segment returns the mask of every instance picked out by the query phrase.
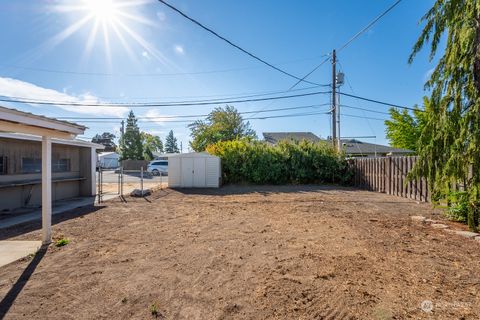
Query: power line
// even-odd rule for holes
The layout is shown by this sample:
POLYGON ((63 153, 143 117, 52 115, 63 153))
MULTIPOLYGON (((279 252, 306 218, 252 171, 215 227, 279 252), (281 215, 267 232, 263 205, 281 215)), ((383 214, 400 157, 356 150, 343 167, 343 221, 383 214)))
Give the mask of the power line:
POLYGON ((163 102, 141 103, 136 102, 128 103, 129 102, 121 103, 87 103, 75 102, 53 101, 45 101, 33 100, 26 98, 19 98, 15 99, 7 98, 0 98, 0 101, 14 103, 32 104, 47 105, 68 106, 95 107, 124 107, 137 108, 160 107, 183 106, 197 106, 219 104, 226 104, 241 103, 263 101, 277 100, 311 96, 325 94, 329 94, 329 91, 317 91, 319 92, 314 92, 290 95, 272 97, 232 100, 222 100, 207 102, 163 102))
MULTIPOLYGON (((324 64, 328 61, 330 60, 330 54, 328 54, 326 59, 324 60, 318 65, 304 76, 293 85, 291 86, 289 90, 291 90, 294 88, 308 77, 318 69, 324 64)), ((331 86, 331 84, 328 85, 331 86)))
MULTIPOLYGON (((244 98, 251 97, 262 96, 292 92, 303 91, 314 89, 321 87, 331 87, 331 84, 319 84, 321 85, 310 86, 296 89, 292 90, 284 90, 256 91, 250 92, 234 93, 230 93, 210 95, 188 96, 154 96, 146 97, 148 96, 136 97, 121 97, 122 99, 143 100, 148 100, 163 99, 167 98, 171 99, 194 98, 200 99, 201 98, 211 98, 204 101, 223 99, 244 98)), ((121 98, 119 97, 95 96, 96 98, 104 100, 113 100, 121 98)), ((197 101, 202 101, 204 100, 194 100, 197 101)), ((189 100, 190 103, 193 100, 189 100)))
POLYGON ((388 8, 373 20, 366 26, 357 33, 345 43, 337 50, 339 52, 345 48, 349 45, 361 35, 365 32, 367 31, 377 22, 383 17, 396 7, 402 0, 398 0, 388 8))
MULTIPOLYGON (((362 34, 372 27, 376 22, 377 22, 389 12, 403 0, 397 0, 393 5, 388 8, 373 20, 365 27, 358 32, 338 49, 337 52, 339 52, 345 48, 362 34)), ((329 57, 323 61, 303 77, 299 80, 304 81, 313 73, 325 63, 330 59, 329 57)), ((299 81, 292 86, 292 88, 293 88, 299 84, 299 81)))
MULTIPOLYGON (((323 104, 318 104, 302 106, 288 107, 271 109, 240 112, 237 113, 241 114, 254 114, 259 113, 280 111, 301 109, 314 108, 330 105, 330 103, 325 103, 323 104)), ((136 119, 141 120, 159 120, 173 118, 191 118, 206 117, 210 114, 201 114, 199 115, 170 115, 151 117, 147 116, 143 117, 141 116, 137 116, 136 119)), ((56 117, 56 119, 63 120, 124 120, 124 118, 118 117, 56 117)))
POLYGON ((401 106, 399 105, 372 99, 358 96, 342 92, 341 92, 338 94, 345 96, 354 98, 379 104, 397 108, 409 110, 414 111, 421 111, 423 112, 424 110, 412 108, 410 107, 401 106))
POLYGON ((349 114, 342 113, 342 116, 357 118, 373 120, 385 121, 386 119, 377 118, 371 117, 361 116, 349 114))
MULTIPOLYGON (((270 96, 274 94, 279 94, 291 92, 292 90, 285 90, 269 93, 262 93, 243 95, 236 96, 230 97, 207 99, 193 100, 186 100, 164 101, 160 103, 168 104, 191 103, 202 103, 207 102, 216 103, 219 101, 225 100, 242 99, 255 97, 270 96)), ((41 99, 36 99, 25 97, 6 96, 7 98, 17 100, 33 100, 38 103, 43 102, 47 102, 52 103, 57 101, 41 99)), ((146 104, 157 103, 155 102, 124 102, 126 101, 120 102, 111 101, 104 104, 116 105, 127 105, 146 104)), ((306 89, 300 88, 292 91, 305 91, 306 89)), ((72 103, 83 104, 83 103, 76 101, 72 101, 72 103)), ((314 89, 320 86, 313 86, 309 89, 314 89)), ((319 85, 322 86, 329 86, 331 85, 319 85)), ((99 96, 95 98, 100 98, 99 96)), ((105 97, 101 99, 106 99, 105 97)))
MULTIPOLYGON (((279 115, 274 116, 252 117, 246 118, 243 120, 262 120, 278 118, 296 117, 316 115, 323 114, 327 114, 330 112, 312 112, 308 113, 298 113, 279 115)), ((176 123, 192 123, 197 120, 203 120, 201 119, 193 119, 191 120, 173 120, 165 121, 155 120, 147 120, 143 122, 153 122, 176 123)), ((116 123, 119 121, 107 120, 83 120, 77 122, 86 123, 116 123)))
POLYGON ((251 57, 256 60, 283 74, 306 83, 312 84, 316 84, 316 83, 305 80, 298 77, 288 72, 283 70, 266 61, 254 54, 244 49, 216 32, 193 18, 189 16, 180 10, 163 0, 157 0, 166 6, 173 10, 185 18, 189 20, 203 29, 232 46, 251 57))
POLYGON ((341 107, 353 109, 365 111, 375 113, 381 114, 390 115, 390 113, 381 111, 374 110, 365 108, 352 106, 341 104, 340 105, 341 107))
MULTIPOLYGON (((180 76, 197 75, 208 74, 223 73, 256 69, 260 68, 259 66, 243 67, 210 70, 186 72, 166 73, 115 73, 93 72, 85 72, 69 70, 52 69, 46 68, 33 67, 14 65, 0 65, 0 68, 9 69, 27 70, 30 71, 47 73, 62 74, 85 76, 114 77, 157 77, 180 76)), ((323 57, 324 55, 310 58, 297 59, 281 62, 279 63, 280 65, 294 63, 316 59, 323 57)))

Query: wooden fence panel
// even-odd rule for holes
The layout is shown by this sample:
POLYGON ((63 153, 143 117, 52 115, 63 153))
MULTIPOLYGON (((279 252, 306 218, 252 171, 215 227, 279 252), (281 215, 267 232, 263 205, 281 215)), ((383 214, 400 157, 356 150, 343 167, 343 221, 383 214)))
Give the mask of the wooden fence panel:
POLYGON ((426 202, 430 201, 430 196, 428 190, 428 185, 427 181, 424 177, 412 180, 408 179, 408 174, 413 169, 418 157, 385 157, 381 158, 371 158, 353 159, 349 161, 354 171, 354 186, 368 190, 413 199, 420 201, 426 202))

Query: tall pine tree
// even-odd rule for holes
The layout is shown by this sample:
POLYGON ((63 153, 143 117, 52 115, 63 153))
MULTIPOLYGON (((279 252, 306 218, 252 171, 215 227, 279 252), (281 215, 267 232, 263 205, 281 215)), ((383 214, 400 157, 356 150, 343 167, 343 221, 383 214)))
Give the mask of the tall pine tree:
POLYGON ((125 132, 120 142, 120 154, 122 160, 128 159, 135 160, 143 160, 144 158, 143 141, 141 133, 137 123, 137 120, 132 110, 128 115, 127 122, 125 132))
POLYGON ((468 201, 467 221, 471 229, 476 229, 479 222, 480 200, 480 60, 480 0, 437 0, 422 19, 425 26, 413 49, 409 60, 411 64, 416 54, 430 41, 430 61, 434 58, 439 48, 443 48, 442 40, 446 41, 445 50, 426 85, 432 94, 426 107, 427 119, 418 144, 419 161, 414 169, 416 175, 427 176, 432 192, 432 198, 439 200, 448 198, 452 187, 464 183, 468 201))
POLYGON ((177 153, 180 151, 178 145, 177 140, 174 135, 173 130, 171 130, 167 136, 165 140, 165 152, 168 153, 177 153))

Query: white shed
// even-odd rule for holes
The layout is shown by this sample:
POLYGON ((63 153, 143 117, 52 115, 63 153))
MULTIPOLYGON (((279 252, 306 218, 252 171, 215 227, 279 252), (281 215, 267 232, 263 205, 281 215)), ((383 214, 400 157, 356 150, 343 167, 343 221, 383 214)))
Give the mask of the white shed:
POLYGON ((98 154, 98 163, 100 167, 110 169, 119 167, 119 154, 115 152, 102 152, 98 154))
POLYGON ((205 152, 199 153, 187 153, 168 155, 168 183, 169 187, 188 188, 192 187, 197 188, 219 188, 221 181, 221 163, 220 158, 209 154, 205 152))

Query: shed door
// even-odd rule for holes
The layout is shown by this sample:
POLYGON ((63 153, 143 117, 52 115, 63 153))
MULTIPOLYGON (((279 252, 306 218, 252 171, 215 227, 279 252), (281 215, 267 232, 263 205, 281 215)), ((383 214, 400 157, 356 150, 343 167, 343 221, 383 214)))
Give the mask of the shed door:
POLYGON ((181 175, 182 187, 192 187, 193 185, 194 170, 193 163, 193 158, 181 158, 181 165, 182 173, 181 175))
POLYGON ((206 177, 205 166, 206 168, 205 158, 194 158, 194 165, 193 186, 196 187, 205 187, 206 185, 206 177))

